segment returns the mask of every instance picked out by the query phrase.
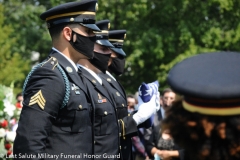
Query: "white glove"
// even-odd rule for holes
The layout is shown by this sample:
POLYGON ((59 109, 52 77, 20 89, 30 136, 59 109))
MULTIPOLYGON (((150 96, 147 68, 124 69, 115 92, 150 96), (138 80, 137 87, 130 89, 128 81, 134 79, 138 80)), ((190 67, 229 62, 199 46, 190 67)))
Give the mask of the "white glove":
POLYGON ((137 124, 138 125, 145 121, 149 118, 156 112, 157 108, 160 108, 159 98, 159 94, 158 93, 153 95, 149 102, 144 103, 141 98, 142 97, 138 96, 138 112, 133 115, 133 118, 137 124), (158 102, 158 103, 155 102, 159 101, 158 102))

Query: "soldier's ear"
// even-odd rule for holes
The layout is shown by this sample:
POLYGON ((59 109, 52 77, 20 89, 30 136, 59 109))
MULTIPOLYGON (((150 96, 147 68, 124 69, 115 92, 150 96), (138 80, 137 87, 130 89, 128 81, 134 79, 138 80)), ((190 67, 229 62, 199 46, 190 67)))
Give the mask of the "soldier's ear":
POLYGON ((64 38, 68 41, 70 41, 73 33, 71 28, 67 26, 63 28, 62 33, 64 38))

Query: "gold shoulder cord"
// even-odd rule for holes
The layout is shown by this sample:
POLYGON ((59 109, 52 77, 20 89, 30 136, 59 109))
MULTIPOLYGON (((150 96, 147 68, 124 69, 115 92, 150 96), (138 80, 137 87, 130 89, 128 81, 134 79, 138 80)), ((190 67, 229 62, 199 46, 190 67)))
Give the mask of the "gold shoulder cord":
POLYGON ((122 119, 120 119, 120 120, 122 124, 122 131, 123 133, 122 134, 124 140, 125 138, 125 130, 124 123, 122 119))

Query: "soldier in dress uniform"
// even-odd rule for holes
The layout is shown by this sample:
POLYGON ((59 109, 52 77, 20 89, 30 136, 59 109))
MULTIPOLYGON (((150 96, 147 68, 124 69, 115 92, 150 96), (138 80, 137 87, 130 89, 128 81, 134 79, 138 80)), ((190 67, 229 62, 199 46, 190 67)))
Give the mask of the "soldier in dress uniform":
MULTIPOLYGON (((97 158, 102 159, 115 159, 127 160, 129 157, 124 156, 122 150, 123 149, 121 144, 122 135, 134 133, 136 134, 136 130, 130 127, 136 126, 136 122, 132 120, 132 118, 126 114, 126 120, 131 119, 128 124, 124 125, 123 120, 119 119, 118 114, 118 108, 116 104, 116 101, 111 91, 111 86, 100 78, 99 75, 106 73, 108 66, 108 62, 110 58, 111 54, 110 48, 114 46, 108 41, 108 30, 110 25, 109 20, 97 21, 96 25, 101 29, 101 32, 95 32, 96 34, 97 40, 94 47, 94 58, 89 60, 81 59, 79 62, 82 74, 82 78, 91 96, 92 100, 92 104, 94 109, 95 115, 94 125, 95 143, 94 153, 96 156, 100 155, 102 156, 97 158), (129 128, 129 132, 125 134, 125 128, 129 128)), ((156 110, 155 104, 151 101, 149 104, 152 108, 156 110)), ((121 106, 127 109, 127 105, 125 101, 121 106)), ((129 148, 128 152, 131 153, 131 148, 129 148)))
MULTIPOLYGON (((125 91, 122 85, 107 71, 106 70, 106 74, 101 74, 101 78, 109 84, 111 88, 112 94, 115 100, 116 106, 117 108, 116 113, 120 123, 120 126, 122 126, 120 139, 121 145, 122 157, 126 160, 131 160, 133 159, 132 150, 132 145, 131 138, 132 136, 136 136, 138 132, 137 126, 135 122, 132 118, 132 116, 128 116, 127 103, 126 99, 127 99, 125 91), (124 125, 125 123, 129 125, 124 125)), ((110 49, 112 50, 111 59, 108 65, 109 65, 108 70, 112 70, 110 71, 113 72, 117 75, 119 75, 123 73, 125 64, 125 57, 126 55, 122 48, 126 33, 126 30, 117 30, 113 31, 109 31, 109 41, 115 46, 110 49)))
MULTIPOLYGON (((81 73, 82 79, 85 85, 88 90, 91 97, 91 104, 94 109, 94 136, 94 155, 99 159, 105 159, 109 157, 103 157, 103 156, 112 155, 117 156, 119 152, 119 147, 118 130, 117 119, 115 115, 114 102, 102 84, 102 81, 98 74, 103 71, 107 69, 107 65, 102 65, 108 63, 111 53, 109 47, 112 47, 111 43, 107 40, 108 34, 109 20, 105 20, 102 22, 106 25, 103 25, 98 22, 96 24, 101 30, 101 32, 96 32, 96 42, 94 48, 94 58, 89 60, 87 59, 82 59, 78 62, 81 73), (106 155, 102 154, 106 153, 106 155)), ((116 159, 114 158, 108 158, 111 159, 116 159)))
POLYGON ((240 53, 234 52, 223 52, 218 52, 199 54, 195 56, 188 58, 177 64, 170 70, 167 80, 172 89, 182 97, 171 107, 163 124, 163 128, 169 128, 174 141, 185 149, 187 157, 184 159, 197 160, 240 160, 240 80, 240 76, 239 72, 240 68, 240 53))
POLYGON ((125 60, 126 54, 123 50, 122 48, 124 43, 124 41, 126 37, 126 30, 110 30, 109 33, 109 41, 115 46, 111 48, 112 52, 108 68, 107 75, 115 79, 112 75, 113 74, 117 75, 118 76, 122 74, 123 74, 125 65, 125 60))
POLYGON ((93 50, 96 39, 95 35, 92 31, 101 31, 95 24, 95 13, 97 9, 97 0, 82 0, 84 1, 72 2, 63 4, 50 9, 40 15, 41 19, 46 21, 52 40, 53 47, 47 59, 32 69, 25 81, 23 91, 24 95, 23 108, 21 114, 13 151, 16 159, 92 159, 83 155, 85 154, 92 155, 94 145, 93 141, 92 122, 92 108, 90 104, 90 99, 86 89, 80 78, 76 64, 82 58, 87 59, 93 57, 93 50))
POLYGON ((106 74, 100 74, 101 77, 105 85, 106 85, 116 104, 116 112, 119 123, 120 129, 120 134, 121 150, 122 156, 124 160, 131 160, 133 159, 132 150, 132 146, 131 137, 138 135, 138 128, 146 126, 149 122, 149 119, 146 123, 145 120, 147 120, 148 116, 140 112, 136 113, 133 115, 128 114, 127 101, 127 99, 125 91, 123 87, 111 73, 113 73, 118 76, 119 75, 121 75, 124 71, 125 61, 125 57, 126 55, 122 48, 124 41, 126 37, 126 30, 111 30, 113 31, 109 31, 109 40, 112 44, 115 47, 111 47, 111 56, 110 60, 108 64, 108 71, 106 71, 106 74), (141 118, 138 117, 143 117, 141 118))

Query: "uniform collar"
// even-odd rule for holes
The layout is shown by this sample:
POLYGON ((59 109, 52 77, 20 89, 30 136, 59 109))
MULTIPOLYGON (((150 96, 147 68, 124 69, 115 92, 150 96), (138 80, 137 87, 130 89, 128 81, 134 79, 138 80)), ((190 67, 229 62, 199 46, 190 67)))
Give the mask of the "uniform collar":
POLYGON ((111 75, 113 74, 111 74, 107 71, 106 70, 106 74, 108 74, 112 79, 116 81, 116 79, 111 75))
POLYGON ((95 78, 96 78, 96 79, 102 86, 102 80, 96 73, 89 69, 84 66, 83 66, 79 64, 77 64, 78 69, 79 67, 82 68, 83 68, 87 71, 95 78))
POLYGON ((55 48, 53 46, 52 48, 53 50, 59 53, 69 61, 75 69, 77 72, 78 69, 75 63, 68 57, 55 48))

